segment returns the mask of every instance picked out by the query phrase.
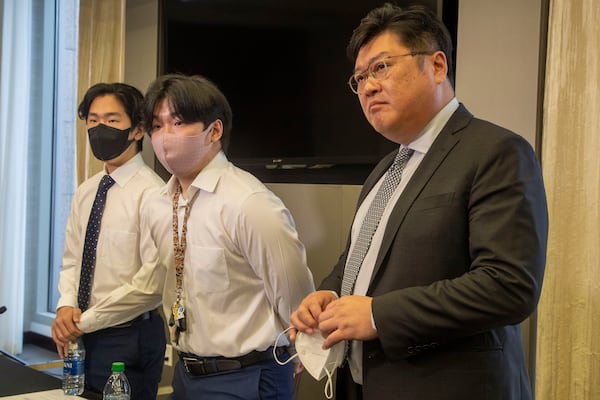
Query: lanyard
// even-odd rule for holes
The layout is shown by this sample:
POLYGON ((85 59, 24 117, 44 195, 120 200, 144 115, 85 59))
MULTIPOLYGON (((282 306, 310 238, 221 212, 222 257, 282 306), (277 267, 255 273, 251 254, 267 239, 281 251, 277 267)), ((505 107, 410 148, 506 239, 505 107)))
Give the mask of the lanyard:
POLYGON ((183 279, 184 261, 187 242, 186 243, 187 227, 187 223, 191 208, 189 202, 185 205, 185 210, 181 235, 181 239, 179 236, 179 227, 178 208, 179 198, 182 190, 181 185, 178 185, 177 189, 172 199, 173 209, 173 220, 172 224, 173 230, 173 238, 174 258, 176 281, 177 302, 181 300, 181 295, 183 291, 183 287, 182 283, 183 279))
POLYGON ((179 234, 179 229, 178 206, 179 200, 182 190, 181 185, 178 185, 177 189, 172 199, 173 209, 173 220, 172 224, 173 230, 173 240, 174 258, 176 282, 176 300, 172 307, 172 314, 169 320, 169 324, 171 333, 171 340, 174 344, 178 343, 180 333, 186 330, 185 310, 182 299, 184 262, 186 247, 187 222, 189 217, 191 206, 189 200, 185 207, 181 236, 179 234))

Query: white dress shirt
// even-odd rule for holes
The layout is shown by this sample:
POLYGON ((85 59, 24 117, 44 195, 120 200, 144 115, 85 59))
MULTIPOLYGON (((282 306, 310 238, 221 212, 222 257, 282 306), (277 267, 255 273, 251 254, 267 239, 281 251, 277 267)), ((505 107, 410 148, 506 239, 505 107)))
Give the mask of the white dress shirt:
MULTIPOLYGON (((358 295, 366 295, 383 238, 384 231, 391 213, 400 196, 437 136, 459 106, 457 99, 453 98, 426 126, 414 141, 407 146, 415 151, 403 171, 401 181, 391 197, 383 213, 378 226, 373 236, 370 247, 365 256, 356 281, 353 294, 358 295)), ((374 186, 361 204, 356 214, 351 230, 351 245, 348 255, 351 253, 361 226, 368 209, 383 181, 383 176, 374 186)), ((354 381, 362 385, 362 341, 351 341, 352 347, 349 359, 349 363, 354 381)))
MULTIPOLYGON (((189 200, 191 208, 187 226, 187 240, 183 277, 183 298, 187 328, 180 336, 177 350, 202 356, 240 356, 255 350, 264 350, 273 345, 279 333, 288 327, 290 316, 307 294, 314 290, 312 275, 306 264, 305 248, 298 238, 292 216, 278 197, 271 192, 255 177, 231 164, 221 151, 199 174, 188 189, 187 201, 180 197, 178 211, 179 229, 182 229, 184 208, 189 200)), ((141 251, 144 258, 142 269, 114 300, 102 305, 104 310, 114 309, 121 302, 129 303, 134 299, 163 290, 163 308, 168 320, 172 312, 176 289, 173 250, 173 219, 172 196, 176 190, 177 181, 173 176, 160 192, 148 199, 142 211, 141 251)), ((283 339, 278 344, 286 345, 283 339)))
MULTIPOLYGON (((204 356, 239 356, 255 350, 263 350, 273 345, 278 334, 290 325, 289 317, 307 294, 314 290, 312 275, 306 264, 305 248, 298 238, 293 218, 280 199, 253 176, 229 163, 223 153, 219 153, 200 173, 189 188, 187 196, 191 209, 187 225, 187 245, 184 264, 183 291, 187 329, 180 337, 178 350, 204 356)), ((165 315, 169 312, 175 298, 175 274, 173 265, 172 226, 172 195, 176 189, 177 181, 172 178, 162 192, 162 196, 153 200, 145 216, 149 217, 152 237, 158 239, 161 256, 169 254, 164 262, 168 265, 164 297, 165 315)), ((186 201, 180 197, 178 213, 180 231, 183 224, 183 214, 186 201)))
MULTIPOLYGON (((157 192, 164 182, 155 172, 144 163, 140 152, 138 154, 110 174, 116 183, 108 191, 98 239, 96 261, 88 311, 83 314, 79 328, 85 332, 89 332, 131 320, 146 311, 156 308, 160 303, 160 295, 153 298, 146 297, 137 304, 130 305, 126 304, 121 305, 128 312, 119 319, 111 318, 110 314, 94 313, 95 306, 104 300, 113 296, 122 287, 130 282, 141 266, 140 245, 140 204, 152 191, 157 192)), ((59 278, 58 288, 60 293, 57 309, 63 306, 78 306, 77 299, 83 250, 88 220, 100 180, 107 173, 102 171, 82 183, 77 189, 73 198, 65 236, 63 263, 59 278)))

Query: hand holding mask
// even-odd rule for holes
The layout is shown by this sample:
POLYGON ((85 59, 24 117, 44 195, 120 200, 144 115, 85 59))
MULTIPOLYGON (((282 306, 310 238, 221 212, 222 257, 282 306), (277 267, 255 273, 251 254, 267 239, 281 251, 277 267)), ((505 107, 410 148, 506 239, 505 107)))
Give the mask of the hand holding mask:
MULTIPOLYGON (((315 330, 313 334, 309 335, 302 332, 297 333, 295 342, 296 354, 284 361, 280 361, 274 351, 275 360, 278 364, 284 365, 297 357, 312 377, 319 381, 327 375, 327 380, 324 391, 326 398, 330 400, 333 396, 333 385, 332 376, 336 368, 340 366, 344 359, 346 342, 340 342, 326 350, 322 348, 324 339, 318 330, 315 330)), ((292 328, 288 328, 279 335, 276 342, 275 349, 280 336, 292 328)))

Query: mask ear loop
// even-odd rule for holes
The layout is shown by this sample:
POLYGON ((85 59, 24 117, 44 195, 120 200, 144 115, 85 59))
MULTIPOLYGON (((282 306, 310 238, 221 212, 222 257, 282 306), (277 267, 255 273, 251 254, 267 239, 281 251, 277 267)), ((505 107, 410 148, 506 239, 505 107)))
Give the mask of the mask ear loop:
MULTIPOLYGON (((330 369, 326 367, 324 368, 327 378, 324 390, 324 393, 327 399, 333 399, 333 372, 336 368, 334 367, 332 371, 328 370, 330 369)), ((299 357, 298 353, 291 356, 286 360, 282 362, 278 358, 276 351, 278 343, 282 335, 286 334, 293 327, 289 327, 280 333, 277 337, 275 343, 273 347, 273 355, 276 362, 280 365, 285 365, 295 358, 299 357)))
POLYGON ((333 372, 331 371, 326 367, 324 368, 327 378, 324 390, 324 393, 327 399, 332 399, 333 397, 333 380, 332 376, 333 372))
POLYGON ((287 364, 292 360, 297 357, 298 357, 298 353, 295 354, 291 356, 286 360, 282 362, 278 358, 276 350, 277 350, 278 346, 279 339, 280 339, 282 335, 286 334, 293 327, 289 327, 280 333, 277 337, 275 343, 273 347, 273 355, 275 360, 279 365, 283 366, 287 364))

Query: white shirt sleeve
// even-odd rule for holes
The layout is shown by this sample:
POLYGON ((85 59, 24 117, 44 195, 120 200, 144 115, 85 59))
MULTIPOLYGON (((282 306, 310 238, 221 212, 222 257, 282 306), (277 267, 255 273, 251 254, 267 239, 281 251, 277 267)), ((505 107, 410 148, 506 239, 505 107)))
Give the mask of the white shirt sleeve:
POLYGON ((266 191, 252 194, 244 201, 238 223, 238 232, 240 232, 240 242, 247 245, 241 249, 247 252, 246 256, 251 266, 257 275, 263 279, 266 295, 276 312, 284 327, 289 326, 291 313, 297 308, 304 297, 314 290, 313 277, 307 266, 305 248, 298 238, 293 219, 290 213, 279 198, 266 191))
POLYGON ((60 295, 56 308, 57 310, 64 306, 78 307, 77 290, 79 282, 81 258, 81 249, 83 248, 80 224, 82 219, 79 214, 80 210, 79 203, 82 202, 79 189, 74 196, 66 229, 61 272, 60 270, 59 277, 58 288, 60 295))

